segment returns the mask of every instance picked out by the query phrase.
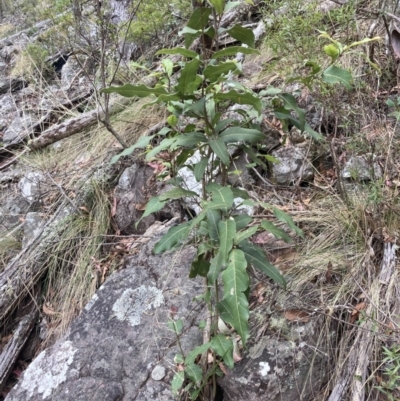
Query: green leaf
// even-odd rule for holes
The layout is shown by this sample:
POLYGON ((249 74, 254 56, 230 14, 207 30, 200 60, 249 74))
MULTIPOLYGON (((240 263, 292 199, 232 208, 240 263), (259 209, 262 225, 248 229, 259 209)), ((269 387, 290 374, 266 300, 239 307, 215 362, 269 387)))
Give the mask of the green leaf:
POLYGON ((335 45, 331 43, 331 44, 324 46, 323 50, 328 56, 332 58, 332 62, 333 62, 338 58, 340 54, 339 50, 335 45))
POLYGON ((206 98, 204 97, 195 103, 185 102, 183 110, 183 113, 188 115, 192 117, 204 117, 205 106, 206 98))
POLYGON ((225 143, 243 142, 250 143, 257 143, 265 139, 265 135, 261 132, 257 130, 253 129, 249 129, 240 127, 233 127, 227 129, 220 134, 220 138, 222 138, 225 143))
POLYGON ((222 131, 226 128, 231 124, 235 122, 236 122, 236 120, 231 118, 227 118, 229 119, 226 119, 219 121, 215 127, 215 131, 218 133, 222 131))
POLYGON ((148 160, 152 159, 155 156, 160 152, 163 150, 170 148, 173 143, 175 142, 176 138, 177 137, 172 137, 174 138, 167 138, 163 139, 159 145, 154 148, 149 152, 147 154, 145 159, 148 160))
POLYGON ((282 93, 278 95, 284 102, 284 107, 288 110, 292 110, 296 112, 298 116, 300 127, 297 127, 302 131, 304 131, 305 123, 306 125, 305 116, 305 111, 299 107, 294 96, 288 93, 282 93))
POLYGON ((178 54, 188 58, 195 58, 199 56, 196 52, 189 50, 185 48, 175 47, 177 48, 169 49, 162 49, 156 52, 156 55, 162 54, 166 54, 173 55, 178 54))
POLYGON ((219 210, 213 209, 209 209, 206 211, 209 234, 209 237, 214 241, 219 241, 220 238, 219 233, 218 225, 221 220, 221 213, 219 210))
POLYGON ((207 351, 210 347, 210 343, 208 342, 195 347, 189 352, 188 353, 185 359, 185 363, 188 364, 193 364, 197 358, 198 355, 202 354, 207 351))
POLYGON ((229 252, 232 250, 233 244, 233 239, 236 233, 236 224, 234 219, 228 219, 226 220, 221 220, 218 224, 218 229, 220 237, 219 251, 223 260, 227 260, 229 252))
POLYGON ((178 121, 178 118, 174 115, 170 115, 169 117, 168 115, 167 121, 168 125, 172 126, 170 127, 175 127, 178 121))
POLYGON ((250 237, 256 233, 259 227, 260 226, 254 226, 244 231, 238 232, 237 232, 234 238, 234 244, 237 245, 241 243, 244 240, 250 237))
POLYGON ((137 86, 135 85, 128 84, 118 87, 112 87, 106 88, 101 90, 102 93, 117 93, 125 97, 141 97, 139 98, 146 97, 152 95, 160 96, 159 95, 167 94, 167 91, 162 87, 150 88, 142 84, 137 86))
POLYGON ((283 230, 277 227, 272 223, 269 221, 265 220, 261 222, 261 227, 272 234, 278 239, 283 239, 284 241, 289 243, 293 241, 291 237, 283 230))
POLYGON ((284 278, 276 267, 271 264, 268 260, 263 250, 259 247, 253 244, 246 240, 244 240, 239 246, 245 255, 247 262, 260 270, 268 276, 275 282, 282 286, 284 288, 286 288, 286 282, 284 278))
POLYGON ((304 132, 308 133, 313 138, 316 140, 320 141, 324 141, 325 140, 324 136, 320 134, 311 128, 311 126, 307 123, 306 123, 304 128, 304 132))
POLYGON ((122 152, 120 154, 116 155, 112 158, 110 163, 113 164, 117 162, 121 157, 131 155, 135 149, 137 149, 146 148, 149 143, 154 137, 156 135, 151 135, 153 136, 144 136, 140 137, 138 141, 133 145, 129 147, 122 152))
POLYGON ((168 77, 172 77, 171 76, 173 72, 173 63, 172 61, 168 59, 164 59, 163 61, 162 59, 162 65, 165 71, 166 72, 168 77))
POLYGON ((227 166, 229 166, 230 162, 230 157, 225 144, 222 138, 217 138, 219 139, 211 139, 209 140, 209 144, 211 148, 221 161, 223 163, 227 166))
POLYGON ((191 381, 197 385, 199 385, 200 384, 203 377, 203 373, 201 367, 195 364, 189 364, 184 367, 184 371, 185 373, 191 381))
POLYGON ((171 146, 171 150, 175 150, 178 146, 188 147, 192 147, 197 145, 199 143, 205 142, 208 140, 207 139, 203 133, 197 132, 190 132, 190 133, 178 135, 179 136, 174 137, 175 139, 173 146, 171 146))
POLYGON ((240 1, 230 1, 232 2, 227 2, 224 9, 224 13, 225 13, 231 9, 238 6, 242 4, 242 2, 240 1))
POLYGON ((293 220, 290 216, 279 209, 274 207, 272 209, 275 216, 281 221, 285 223, 298 235, 303 238, 304 238, 304 236, 302 230, 296 226, 293 220))
POLYGON ((228 210, 232 207, 234 199, 232 191, 229 187, 224 187, 218 184, 212 183, 207 186, 207 192, 212 192, 212 201, 208 202, 208 207, 214 209, 219 209, 226 212, 228 210))
POLYGON ((214 8, 218 15, 219 13, 220 17, 224 12, 225 4, 225 0, 209 0, 210 3, 214 8))
POLYGON ((180 187, 178 187, 170 190, 158 196, 158 197, 160 201, 171 200, 179 199, 183 197, 189 197, 193 196, 197 197, 197 193, 192 191, 190 191, 180 187))
POLYGON ((262 105, 261 100, 257 97, 250 93, 240 93, 234 90, 230 90, 229 92, 225 93, 218 93, 215 95, 215 99, 222 100, 229 100, 234 103, 239 104, 245 104, 253 106, 256 111, 261 115, 262 109, 262 105))
POLYGON ((245 28, 240 25, 236 25, 230 29, 226 31, 235 39, 245 44, 251 48, 255 48, 255 37, 253 32, 251 29, 245 28))
POLYGON ((153 249, 154 254, 159 254, 171 249, 184 239, 187 239, 190 227, 189 228, 190 222, 186 222, 181 224, 177 226, 171 227, 168 231, 155 245, 153 249))
POLYGON ((177 319, 179 320, 171 320, 168 322, 167 323, 167 327, 171 330, 176 334, 179 335, 182 333, 183 327, 183 323, 182 319, 177 319))
POLYGON ((347 89, 351 89, 352 87, 352 76, 350 72, 344 69, 338 67, 334 65, 332 65, 325 70, 322 75, 322 78, 324 82, 332 84, 340 83, 344 85, 347 89))
POLYGON ((199 88, 203 81, 203 77, 199 75, 196 75, 195 79, 188 85, 187 89, 187 93, 191 94, 193 93, 199 88))
POLYGON ((202 178, 204 174, 209 161, 209 158, 207 157, 203 157, 200 161, 194 165, 193 171, 196 181, 199 182, 202 178))
POLYGON ((226 74, 230 72, 230 71, 234 72, 237 71, 237 64, 233 62, 222 62, 217 65, 207 65, 203 72, 206 79, 208 79, 211 83, 217 81, 221 76, 226 74))
POLYGON ((249 195, 247 191, 237 188, 232 188, 232 190, 234 198, 236 198, 249 199, 249 195))
MULTIPOLYGON (((195 9, 190 18, 186 26, 195 30, 200 30, 206 27, 208 22, 209 17, 212 12, 211 8, 200 7, 195 9)), ((192 43, 197 36, 197 34, 189 33, 185 33, 185 48, 189 48, 192 43)))
POLYGON ((204 255, 199 255, 196 260, 192 261, 191 269, 189 274, 189 278, 194 278, 198 275, 204 277, 206 277, 209 271, 210 267, 210 262, 205 259, 204 260, 204 255))
POLYGON ((223 269, 227 266, 227 262, 220 251, 218 251, 217 255, 213 258, 211 260, 209 271, 207 275, 208 282, 211 286, 212 285, 216 282, 222 269, 223 269))
POLYGON ((176 395, 177 395, 184 382, 184 371, 179 371, 181 372, 176 372, 171 382, 171 389, 173 394, 176 395))
POLYGON ((187 63, 183 69, 182 69, 180 77, 178 79, 178 85, 175 86, 176 91, 182 92, 184 94, 191 94, 195 90, 191 91, 189 90, 189 86, 193 84, 197 76, 197 71, 200 65, 200 59, 194 59, 187 63))
POLYGON ((241 46, 231 46, 233 47, 228 47, 222 50, 216 52, 212 55, 211 59, 216 59, 229 56, 234 56, 238 53, 249 54, 261 54, 258 50, 241 46))
POLYGON ((146 208, 141 218, 141 219, 145 217, 162 209, 164 206, 166 202, 164 201, 160 201, 158 197, 152 197, 148 203, 147 202, 146 208))
POLYGON ((231 339, 222 334, 218 334, 212 338, 210 342, 210 347, 214 350, 216 354, 223 358, 226 365, 232 370, 234 366, 233 353, 233 344, 231 339))
POLYGON ((221 313, 221 318, 235 329, 241 337, 243 345, 245 346, 249 335, 248 319, 249 317, 249 306, 247 298, 244 292, 249 288, 249 277, 246 270, 247 264, 244 253, 240 249, 235 249, 230 252, 228 266, 222 274, 222 277, 224 285, 224 296, 219 305, 219 309, 221 313))
POLYGON ((234 216, 234 219, 236 223, 236 229, 239 230, 246 228, 253 220, 253 218, 245 214, 242 214, 234 216))

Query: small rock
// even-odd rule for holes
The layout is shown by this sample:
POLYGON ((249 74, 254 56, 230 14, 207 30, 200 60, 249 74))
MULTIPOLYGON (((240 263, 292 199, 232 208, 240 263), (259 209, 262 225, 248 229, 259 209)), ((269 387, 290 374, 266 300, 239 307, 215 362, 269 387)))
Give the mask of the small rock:
POLYGON ((23 117, 19 117, 15 118, 11 124, 4 133, 3 138, 4 145, 8 145, 21 142, 24 138, 28 137, 31 133, 34 122, 31 116, 27 115, 23 117))
POLYGON ((24 248, 40 233, 42 225, 44 221, 43 217, 39 213, 35 212, 31 212, 26 214, 23 228, 24 230, 24 235, 22 241, 22 248, 24 248))
POLYGON ((342 178, 355 180, 360 181, 370 181, 376 179, 380 179, 382 176, 382 171, 380 166, 376 160, 375 161, 375 156, 370 154, 370 155, 357 156, 353 156, 347 161, 341 174, 342 178))
POLYGON ((44 177, 41 173, 37 172, 29 172, 26 176, 21 179, 18 184, 18 188, 19 188, 23 197, 31 204, 37 201, 40 197, 43 191, 44 187, 44 177))
POLYGON ((165 377, 166 373, 166 372, 165 368, 161 365, 157 365, 153 370, 151 374, 152 379, 156 381, 160 381, 161 380, 165 377))

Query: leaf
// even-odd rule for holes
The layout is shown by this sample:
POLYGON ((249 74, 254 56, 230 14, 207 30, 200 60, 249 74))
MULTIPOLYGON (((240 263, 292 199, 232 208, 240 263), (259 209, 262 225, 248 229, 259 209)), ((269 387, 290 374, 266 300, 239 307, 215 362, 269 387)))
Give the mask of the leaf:
POLYGON ((234 56, 238 53, 249 54, 261 54, 258 50, 241 46, 232 46, 216 52, 212 55, 211 59, 216 59, 229 56, 234 56))
POLYGON ((217 334, 211 339, 210 343, 210 347, 214 350, 216 354, 223 358, 226 365, 232 370, 234 366, 233 355, 233 344, 231 339, 222 334, 217 334))
MULTIPOLYGON (((190 18, 186 26, 195 30, 200 30, 206 27, 208 22, 209 17, 212 12, 211 8, 200 7, 195 9, 190 18)), ((198 34, 188 33, 185 36, 185 48, 189 48, 198 34)))
POLYGON ((196 181, 199 182, 202 178, 204 174, 209 161, 209 158, 207 157, 203 157, 200 161, 194 165, 193 171, 196 181))
POLYGON ((301 322, 305 323, 309 321, 310 320, 310 316, 309 313, 306 312, 298 309, 291 309, 293 310, 288 310, 284 312, 284 316, 287 320, 301 322))
POLYGON ((194 278, 198 275, 204 277, 206 277, 209 271, 210 267, 210 262, 208 262, 205 258, 204 260, 204 255, 199 255, 196 260, 192 261, 191 269, 189 274, 189 278, 194 278))
POLYGON ((245 28, 238 24, 231 28, 226 31, 235 39, 245 44, 251 48, 255 48, 255 37, 253 32, 251 29, 245 28))
POLYGON ((179 320, 171 320, 167 322, 167 327, 171 330, 176 334, 179 335, 182 333, 183 327, 183 323, 182 319, 177 319, 179 320))
POLYGON ((338 67, 334 65, 332 65, 325 70, 322 75, 322 78, 324 82, 332 84, 339 83, 343 84, 347 89, 351 89, 352 87, 352 76, 350 72, 344 69, 338 67))
POLYGON ((225 0, 209 0, 210 3, 214 8, 218 15, 219 13, 220 17, 224 12, 225 4, 225 0))
POLYGON ((249 129, 240 127, 233 127, 227 129, 221 133, 219 137, 222 138, 225 143, 241 142, 252 143, 256 143, 261 141, 265 139, 265 135, 261 132, 257 130, 253 129, 249 129))
POLYGON ((226 211, 232 207, 234 200, 232 190, 228 187, 223 187, 217 184, 212 183, 207 186, 207 192, 212 192, 212 200, 208 204, 209 207, 213 209, 221 209, 222 211, 226 211))
POLYGON ((181 372, 176 372, 171 382, 171 386, 172 392, 174 395, 177 395, 184 382, 184 371, 179 371, 181 372))
POLYGON ((168 77, 172 77, 171 76, 173 72, 173 63, 172 61, 168 59, 165 59, 161 62, 165 72, 166 72, 168 77))
POLYGON ((154 88, 150 88, 142 84, 137 86, 135 85, 128 84, 118 87, 112 87, 106 88, 101 90, 102 93, 117 93, 125 97, 134 97, 136 96, 141 98, 146 97, 152 95, 156 95, 156 96, 160 95, 167 94, 167 92, 164 88, 160 87, 154 88))
POLYGON ((208 351, 210 347, 210 343, 204 343, 194 348, 186 355, 185 362, 187 364, 193 364, 197 358, 198 355, 202 354, 207 351, 208 351))
POLYGON ((175 150, 178 146, 188 147, 192 147, 198 144, 199 143, 208 141, 207 140, 207 139, 203 133, 199 132, 190 132, 190 133, 178 135, 179 136, 174 137, 175 139, 173 146, 171 146, 171 150, 175 150))
POLYGON ((219 210, 213 209, 208 209, 206 212, 207 216, 207 220, 209 233, 209 237, 214 241, 219 241, 219 232, 218 225, 221 220, 221 213, 219 210))
POLYGON ((272 234, 278 239, 282 239, 286 242, 289 243, 293 241, 291 237, 283 230, 277 227, 272 223, 269 221, 265 220, 261 222, 261 227, 263 228, 272 234))
POLYGON ((189 50, 185 48, 176 47, 172 49, 162 49, 156 52, 156 55, 163 54, 173 55, 178 54, 188 58, 195 58, 199 56, 196 52, 189 50))
POLYGON ((305 111, 299 107, 294 96, 288 93, 282 93, 278 95, 284 102, 284 107, 289 110, 292 110, 296 112, 298 116, 300 124, 300 127, 297 127, 302 131, 304 131, 305 123, 306 123, 305 118, 305 111))
POLYGON ((147 154, 145 159, 148 160, 152 159, 155 156, 163 150, 167 149, 175 142, 176 138, 177 137, 173 137, 171 138, 167 138, 163 139, 159 145, 154 148, 149 152, 147 154))
POLYGON ((209 271, 207 275, 208 282, 211 286, 212 285, 216 282, 222 269, 225 269, 227 265, 227 261, 219 250, 217 254, 214 258, 211 259, 209 271))
POLYGON ((198 385, 199 385, 203 377, 203 373, 201 367, 195 364, 189 364, 185 366, 184 371, 185 373, 192 382, 198 385))
POLYGON ((158 197, 152 197, 149 202, 148 202, 144 213, 141 217, 141 219, 142 219, 147 216, 160 210, 163 208, 166 202, 164 201, 160 201, 158 197))
POLYGON ((230 157, 225 144, 222 138, 217 138, 219 139, 210 139, 209 142, 210 147, 221 161, 223 163, 227 166, 229 166, 230 162, 230 157))
POLYGON ((231 124, 235 122, 236 122, 236 120, 231 118, 227 118, 229 119, 225 119, 218 122, 215 127, 215 131, 218 133, 222 131, 226 128, 231 124))
POLYGON ((178 79, 178 85, 175 86, 176 91, 182 92, 184 94, 191 94, 194 90, 190 92, 189 87, 193 82, 197 76, 197 71, 200 65, 200 59, 194 59, 189 62, 188 61, 183 69, 182 69, 180 77, 178 79))
POLYGON ((245 239, 238 247, 244 252, 247 262, 260 270, 273 280, 284 288, 286 288, 286 282, 284 278, 276 267, 271 264, 268 260, 263 250, 259 247, 251 243, 245 239))
POLYGON ((137 149, 146 148, 149 143, 154 137, 154 135, 150 136, 144 136, 140 137, 138 141, 133 145, 126 149, 122 152, 120 154, 116 155, 112 158, 110 164, 114 164, 122 157, 131 155, 135 149, 137 149))
POLYGON ((234 216, 234 219, 236 223, 236 229, 239 230, 246 228, 253 220, 253 218, 245 214, 241 214, 241 215, 234 216))
POLYGON ((242 4, 242 2, 240 1, 230 1, 232 2, 227 2, 224 9, 224 13, 225 13, 231 9, 242 4))
POLYGON ((237 232, 234 238, 234 244, 237 245, 241 243, 244 240, 250 237, 256 233, 259 227, 260 226, 254 226, 244 231, 238 232, 237 232))
POLYGON ((183 197, 187 197, 196 196, 197 198, 197 193, 192 191, 190 191, 180 187, 178 187, 170 190, 158 196, 158 197, 160 201, 171 200, 179 199, 183 197))
POLYGON ((320 134, 311 128, 311 126, 307 123, 306 123, 304 128, 304 132, 305 132, 311 135, 311 137, 315 139, 316 140, 320 141, 324 141, 325 140, 324 136, 320 134))
POLYGON ((331 44, 324 46, 323 50, 328 56, 332 58, 332 62, 333 62, 338 58, 340 54, 339 50, 335 45, 331 43, 331 44))
POLYGON ((229 253, 232 249, 233 243, 233 239, 236 233, 236 222, 232 219, 228 219, 226 220, 221 220, 218 224, 219 235, 220 237, 219 252, 224 261, 228 259, 227 258, 229 253))
POLYGON ((234 90, 230 90, 229 92, 225 93, 218 93, 215 95, 215 99, 222 100, 228 100, 234 103, 239 104, 245 104, 253 106, 256 111, 261 114, 262 109, 262 105, 261 100, 257 97, 250 93, 240 93, 234 90))
POLYGON ((189 228, 190 222, 186 222, 174 227, 171 227, 168 231, 155 245, 153 249, 154 254, 159 254, 171 249, 184 239, 187 239, 190 227, 189 228))
POLYGON ((241 337, 243 345, 245 346, 249 335, 248 319, 249 317, 249 307, 247 298, 244 293, 249 288, 249 278, 246 270, 247 264, 244 253, 241 250, 235 249, 230 252, 228 266, 222 274, 222 277, 224 285, 224 296, 222 301, 220 302, 219 307, 221 314, 221 318, 235 329, 241 337))
POLYGON ((293 220, 290 216, 279 209, 274 207, 272 209, 275 216, 281 221, 285 223, 298 235, 303 238, 304 238, 304 236, 302 230, 296 226, 293 220))
POLYGON ((186 93, 191 94, 197 90, 202 83, 203 81, 203 77, 199 75, 196 75, 195 79, 188 85, 186 93))
POLYGON ((247 191, 237 188, 231 188, 231 189, 233 193, 234 198, 236 198, 249 199, 249 195, 247 191))
POLYGON ((203 73, 206 79, 208 79, 211 83, 217 81, 221 76, 226 74, 230 72, 230 71, 235 72, 237 69, 237 64, 233 62, 222 62, 217 65, 209 65, 205 68, 203 73))

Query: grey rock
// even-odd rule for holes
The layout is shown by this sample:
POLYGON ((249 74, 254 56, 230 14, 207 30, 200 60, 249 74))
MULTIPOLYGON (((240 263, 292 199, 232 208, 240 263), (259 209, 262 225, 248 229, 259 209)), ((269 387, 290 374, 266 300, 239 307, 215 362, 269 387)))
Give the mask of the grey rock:
POLYGON ((27 115, 23 117, 16 117, 11 124, 4 133, 3 137, 3 141, 5 145, 9 145, 21 142, 23 140, 29 136, 32 132, 32 128, 35 122, 33 120, 31 116, 27 115))
POLYGON ((7 396, 6 401, 38 401, 49 400, 66 401, 87 400, 106 401, 114 400, 129 401, 133 400, 148 401, 154 400, 167 401, 175 401, 169 384, 174 372, 170 369, 174 364, 171 358, 178 352, 175 334, 166 327, 173 309, 176 318, 183 318, 185 323, 184 332, 187 332, 182 339, 183 346, 192 348, 202 342, 202 332, 196 327, 191 327, 192 323, 202 316, 198 316, 200 308, 194 313, 192 297, 201 293, 202 289, 200 282, 187 280, 190 263, 194 255, 194 248, 185 248, 180 253, 158 256, 150 254, 155 241, 142 245, 139 253, 128 260, 127 268, 111 276, 86 306, 83 312, 73 323, 67 335, 52 347, 44 351, 35 359, 24 373, 18 383, 7 396))
POLYGON ((17 78, 9 79, 11 78, 6 78, 1 80, 0 81, 0 95, 5 93, 17 91, 25 87, 28 84, 21 78, 17 78))
POLYGON ((0 213, 0 222, 2 226, 8 230, 12 229, 16 225, 20 223, 21 219, 25 217, 25 214, 29 211, 30 207, 30 203, 21 195, 16 195, 18 196, 11 197, 1 206, 0 213))
POLYGON ((272 156, 276 158, 279 162, 275 163, 271 163, 272 167, 272 178, 278 185, 287 185, 299 182, 306 182, 312 180, 314 175, 314 171, 312 166, 306 155, 307 153, 305 149, 291 146, 278 149, 271 152, 272 156))
POLYGON ((31 212, 26 214, 26 215, 23 227, 24 233, 22 241, 22 248, 24 248, 41 232, 42 226, 44 222, 44 218, 40 214, 36 212, 31 212))
POLYGON ((21 179, 18 184, 18 188, 19 188, 23 197, 31 204, 39 200, 42 195, 46 189, 45 177, 41 173, 37 172, 28 172, 26 176, 21 179))
POLYGON ((341 173, 342 178, 355 180, 360 181, 369 181, 382 178, 382 170, 376 159, 374 155, 368 154, 370 155, 356 156, 351 156, 349 160, 346 163, 341 173))
POLYGON ((233 158, 232 163, 229 168, 228 183, 233 186, 240 186, 246 188, 250 187, 255 184, 255 180, 251 174, 247 165, 250 163, 246 160, 246 156, 244 153, 240 153, 238 156, 233 158))

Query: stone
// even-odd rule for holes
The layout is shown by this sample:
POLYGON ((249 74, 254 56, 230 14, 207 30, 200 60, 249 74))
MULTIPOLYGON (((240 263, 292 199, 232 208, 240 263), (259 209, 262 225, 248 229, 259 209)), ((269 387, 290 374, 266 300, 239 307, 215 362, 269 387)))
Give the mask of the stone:
POLYGON ((24 248, 41 232, 43 223, 44 223, 44 218, 39 213, 35 212, 30 212, 26 214, 24 223, 23 228, 24 233, 22 241, 22 248, 24 248))
POLYGON ((342 178, 347 179, 358 181, 369 181, 376 180, 382 178, 382 170, 376 159, 374 155, 368 154, 370 155, 356 156, 351 156, 349 160, 346 163, 341 173, 342 178))
POLYGON ((189 246, 178 252, 156 256, 151 252, 155 242, 166 231, 166 227, 161 225, 155 239, 147 243, 142 243, 138 254, 129 258, 125 269, 114 274, 103 284, 81 314, 72 324, 67 334, 53 346, 39 354, 23 374, 17 384, 6 397, 6 401, 51 401, 89 401, 132 401, 175 401, 170 385, 174 372, 173 358, 178 352, 175 333, 167 328, 167 322, 172 318, 184 319, 184 333, 180 341, 185 352, 202 343, 202 332, 193 323, 204 318, 205 307, 200 303, 196 306, 192 297, 202 294, 201 280, 187 280, 188 274, 195 250, 189 246))
POLYGON ((25 214, 29 211, 30 207, 30 203, 21 195, 17 195, 9 198, 5 203, 1 205, 0 214, 0 222, 3 227, 7 230, 11 230, 14 226, 18 225, 25 216, 25 214))
POLYGON ((30 204, 34 203, 39 200, 42 195, 46 189, 45 179, 42 173, 38 172, 28 172, 26 176, 21 179, 18 184, 18 188, 20 189, 22 195, 30 204))
POLYGON ((18 117, 13 120, 11 124, 4 133, 3 137, 3 141, 5 145, 9 145, 21 142, 23 140, 28 137, 32 132, 32 127, 35 123, 32 117, 28 115, 23 116, 25 117, 18 117))
POLYGON ((307 158, 307 151, 302 148, 291 146, 286 147, 282 147, 271 152, 272 156, 277 159, 277 162, 271 163, 272 175, 272 179, 279 185, 287 185, 300 183, 309 181, 313 179, 314 173, 313 166, 307 158))

